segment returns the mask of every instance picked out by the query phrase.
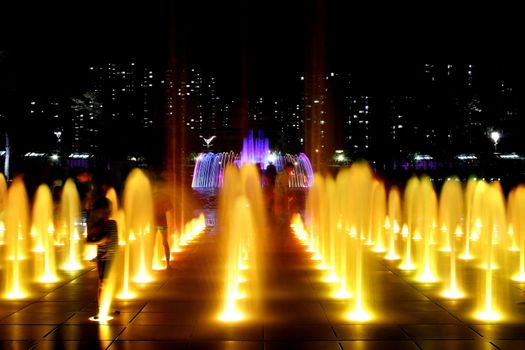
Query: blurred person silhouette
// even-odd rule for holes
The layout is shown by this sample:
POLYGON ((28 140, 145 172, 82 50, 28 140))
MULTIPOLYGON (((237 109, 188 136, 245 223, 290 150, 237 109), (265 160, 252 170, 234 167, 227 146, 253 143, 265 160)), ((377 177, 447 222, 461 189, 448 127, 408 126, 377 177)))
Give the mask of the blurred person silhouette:
POLYGON ((280 223, 285 225, 288 223, 290 216, 290 211, 293 199, 292 193, 290 189, 290 184, 291 180, 294 170, 294 166, 292 162, 287 162, 283 170, 278 173, 275 180, 274 193, 274 215, 278 218, 280 223))
POLYGON ((173 213, 173 207, 170 196, 166 192, 165 187, 162 182, 155 182, 154 185, 153 197, 154 201, 154 209, 156 232, 160 233, 162 237, 162 243, 163 245, 166 263, 166 270, 172 270, 170 263, 171 254, 168 239, 168 225, 169 227, 168 219, 173 213))
MULTIPOLYGON (((93 204, 88 223, 87 236, 87 243, 97 244, 97 253, 96 258, 98 277, 98 305, 100 306, 102 292, 107 282, 107 278, 116 254, 118 246, 118 237, 117 222, 110 219, 111 211, 111 202, 105 197, 99 197, 93 204)), ((119 313, 117 310, 113 313, 119 313)))
POLYGON ((264 172, 263 191, 266 197, 268 211, 272 211, 274 206, 274 192, 275 182, 277 174, 277 170, 275 166, 272 162, 269 162, 264 172))

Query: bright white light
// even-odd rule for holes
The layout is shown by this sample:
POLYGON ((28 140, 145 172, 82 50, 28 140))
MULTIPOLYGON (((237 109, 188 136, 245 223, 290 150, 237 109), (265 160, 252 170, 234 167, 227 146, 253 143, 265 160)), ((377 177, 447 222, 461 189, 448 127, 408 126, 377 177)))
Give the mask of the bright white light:
POLYGON ((472 154, 461 154, 456 156, 456 158, 460 160, 472 160, 477 159, 477 156, 472 154))
POLYGON ((492 140, 493 140, 495 144, 496 143, 498 142, 501 136, 502 135, 498 132, 496 131, 492 131, 494 132, 491 132, 490 136, 492 140))
POLYGON ((32 152, 28 152, 23 156, 28 157, 42 157, 46 154, 44 153, 32 152))
POLYGON ((87 159, 91 157, 91 154, 87 153, 71 153, 69 156, 69 158, 74 159, 87 159))
POLYGON ((414 160, 432 160, 433 158, 432 156, 424 154, 417 154, 414 156, 414 160))
POLYGON ((520 156, 518 154, 514 153, 509 153, 511 154, 501 154, 500 153, 499 158, 506 159, 520 159, 520 156))
POLYGON ((113 317, 107 315, 103 316, 97 315, 98 316, 93 316, 88 319, 91 321, 102 323, 109 321, 113 319, 113 317))
POLYGON ((443 296, 450 299, 460 299, 464 297, 464 294, 459 291, 455 290, 448 290, 444 292, 443 291, 443 296))

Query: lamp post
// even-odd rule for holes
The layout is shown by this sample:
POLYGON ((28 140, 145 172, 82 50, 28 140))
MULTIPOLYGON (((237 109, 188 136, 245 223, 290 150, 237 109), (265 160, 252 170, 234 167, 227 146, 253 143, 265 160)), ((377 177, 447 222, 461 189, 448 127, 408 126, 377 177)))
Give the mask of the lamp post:
POLYGON ((494 143, 494 153, 498 152, 497 151, 497 146, 498 142, 501 137, 501 134, 497 131, 492 131, 490 134, 490 136, 494 143))

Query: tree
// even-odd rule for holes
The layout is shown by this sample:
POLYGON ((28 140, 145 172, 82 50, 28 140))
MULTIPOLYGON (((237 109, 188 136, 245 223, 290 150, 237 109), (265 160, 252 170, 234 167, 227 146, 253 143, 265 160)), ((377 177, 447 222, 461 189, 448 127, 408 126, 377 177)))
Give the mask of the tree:
POLYGON ((102 109, 103 105, 98 101, 98 97, 96 93, 92 91, 88 91, 83 94, 81 98, 71 98, 72 104, 72 109, 78 112, 87 114, 89 115, 98 116, 102 113, 102 109))
POLYGON ((73 136, 73 149, 76 151, 86 151, 93 152, 101 142, 99 133, 102 128, 101 121, 99 117, 103 112, 103 104, 99 101, 97 93, 92 91, 87 91, 80 97, 72 97, 71 100, 72 103, 71 108, 76 112, 77 112, 73 119, 73 128, 72 132, 73 136))

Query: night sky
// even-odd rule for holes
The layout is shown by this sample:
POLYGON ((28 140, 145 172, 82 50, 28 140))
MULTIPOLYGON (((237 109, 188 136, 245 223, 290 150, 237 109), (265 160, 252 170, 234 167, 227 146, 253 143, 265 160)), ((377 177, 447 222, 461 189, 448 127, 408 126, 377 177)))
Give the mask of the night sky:
POLYGON ((138 60, 159 67, 165 67, 170 61, 170 52, 175 52, 175 63, 196 66, 216 74, 225 91, 238 94, 244 80, 252 94, 264 93, 285 94, 295 79, 317 59, 322 60, 327 70, 345 71, 352 70, 371 85, 388 86, 399 79, 399 65, 409 66, 418 62, 477 61, 489 58, 499 62, 518 58, 522 29, 511 8, 490 7, 486 13, 477 8, 452 8, 444 3, 439 6, 400 6, 377 3, 364 6, 357 2, 329 0, 269 0, 223 1, 192 0, 188 1, 128 1, 14 2, 8 5, 6 0, 0 6, 0 60, 6 63, 9 78, 19 91, 46 90, 50 92, 76 90, 88 65, 110 61, 123 62, 138 60))

